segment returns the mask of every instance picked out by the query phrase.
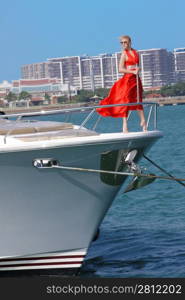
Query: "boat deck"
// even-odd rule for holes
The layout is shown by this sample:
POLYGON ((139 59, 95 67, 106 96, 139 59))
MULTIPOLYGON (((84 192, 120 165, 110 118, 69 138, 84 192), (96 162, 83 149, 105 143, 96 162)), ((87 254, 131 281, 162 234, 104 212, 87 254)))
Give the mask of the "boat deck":
POLYGON ((0 123, 0 135, 5 135, 12 134, 10 135, 21 134, 34 134, 40 132, 56 131, 59 130, 72 129, 74 124, 70 123, 58 122, 49 121, 45 121, 25 120, 1 120, 0 123))
POLYGON ((80 128, 80 127, 71 123, 58 122, 48 121, 24 121, 4 120, 0 120, 0 136, 4 136, 6 139, 10 137, 23 142, 30 142, 46 140, 52 140, 68 138, 89 136, 100 135, 96 132, 85 128, 80 128))
POLYGON ((62 129, 64 130, 57 131, 53 131, 41 133, 25 135, 14 135, 13 137, 21 141, 26 142, 30 142, 46 140, 52 140, 68 138, 77 137, 81 137, 90 136, 99 135, 99 134, 93 131, 81 129, 62 129))

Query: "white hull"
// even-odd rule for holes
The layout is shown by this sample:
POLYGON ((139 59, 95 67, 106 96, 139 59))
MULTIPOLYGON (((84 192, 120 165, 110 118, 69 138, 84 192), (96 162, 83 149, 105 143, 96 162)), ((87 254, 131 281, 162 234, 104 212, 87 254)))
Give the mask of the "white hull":
POLYGON ((1 190, 0 213, 0 238, 2 242, 0 248, 0 271, 10 271, 44 269, 76 269, 81 267, 88 249, 107 211, 111 205, 115 196, 126 177, 119 178, 115 175, 105 176, 98 173, 72 171, 49 168, 43 169, 36 168, 33 163, 35 159, 56 159, 62 166, 103 170, 106 165, 110 170, 117 171, 121 170, 124 158, 131 150, 136 149, 138 153, 137 161, 162 135, 158 130, 145 133, 134 133, 126 134, 120 133, 60 139, 50 139, 43 141, 25 141, 9 139, 9 143, 0 145, 0 174, 1 190))

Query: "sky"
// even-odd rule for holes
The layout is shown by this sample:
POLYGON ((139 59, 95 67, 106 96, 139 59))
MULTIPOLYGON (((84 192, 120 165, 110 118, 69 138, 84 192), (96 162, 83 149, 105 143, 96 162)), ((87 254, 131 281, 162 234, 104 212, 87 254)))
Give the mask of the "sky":
POLYGON ((21 78, 21 65, 46 61, 49 58, 80 55, 97 55, 103 53, 113 53, 121 50, 119 40, 119 35, 130 35, 132 39, 132 47, 139 50, 143 49, 160 48, 164 48, 172 52, 174 48, 185 47, 185 0, 74 0, 0 0, 1 7, 0 20, 0 83, 4 80, 12 81, 21 78))

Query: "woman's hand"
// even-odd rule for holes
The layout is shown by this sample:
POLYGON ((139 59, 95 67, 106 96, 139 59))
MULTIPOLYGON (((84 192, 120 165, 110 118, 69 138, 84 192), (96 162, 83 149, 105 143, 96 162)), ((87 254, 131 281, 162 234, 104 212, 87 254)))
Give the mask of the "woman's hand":
POLYGON ((136 69, 132 71, 133 74, 138 75, 140 68, 136 68, 136 69))

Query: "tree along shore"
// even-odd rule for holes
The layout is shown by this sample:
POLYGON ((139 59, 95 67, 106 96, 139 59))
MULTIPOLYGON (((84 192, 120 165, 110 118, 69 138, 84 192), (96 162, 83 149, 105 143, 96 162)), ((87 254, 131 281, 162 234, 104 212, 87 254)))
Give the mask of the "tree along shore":
MULTIPOLYGON (((79 90, 77 95, 72 97, 69 95, 64 96, 60 96, 57 98, 58 102, 57 104, 33 105, 33 104, 28 107, 20 106, 13 108, 3 107, 0 109, 6 112, 6 113, 23 112, 27 111, 28 112, 38 111, 42 109, 47 110, 56 109, 60 109, 72 107, 86 106, 86 105, 90 106, 94 104, 94 103, 98 104, 100 100, 106 97, 111 89, 99 88, 94 91, 88 90, 79 90)), ((185 82, 181 82, 176 84, 171 85, 167 85, 158 90, 144 91, 143 96, 143 101, 149 101, 166 104, 168 103, 175 104, 184 104, 185 94, 185 82)), ((26 100, 31 99, 32 95, 27 92, 22 91, 19 95, 17 95, 11 92, 6 96, 8 102, 22 99, 26 100)), ((45 99, 49 104, 50 100, 50 96, 45 92, 45 99)))

